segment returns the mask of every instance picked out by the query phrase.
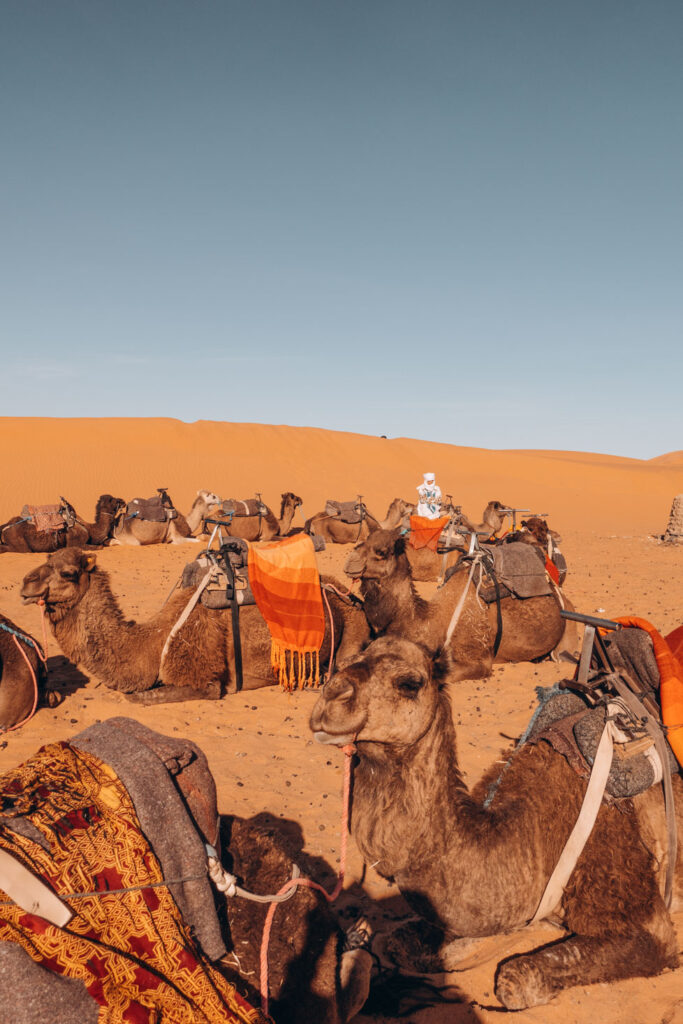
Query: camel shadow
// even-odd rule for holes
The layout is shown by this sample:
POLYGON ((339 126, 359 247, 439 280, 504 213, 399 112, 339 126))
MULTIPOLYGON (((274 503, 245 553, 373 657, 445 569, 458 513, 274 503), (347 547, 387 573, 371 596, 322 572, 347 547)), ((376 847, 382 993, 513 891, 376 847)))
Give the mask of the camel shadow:
MULTIPOLYGON (((397 966, 384 964, 371 949, 374 965, 369 997, 360 1014, 362 1018, 375 1017, 401 1019, 430 1007, 449 1005, 449 1019, 456 1024, 477 1024, 481 1019, 470 1004, 468 997, 457 986, 450 983, 438 984, 428 978, 403 976, 397 966)), ((267 811, 262 811, 248 819, 248 824, 271 837, 285 856, 298 865, 302 875, 320 884, 328 892, 333 891, 337 878, 337 869, 329 864, 325 858, 306 851, 302 829, 297 821, 282 818, 267 811)), ((414 912, 400 895, 393 895, 383 900, 375 900, 365 891, 362 879, 344 890, 332 909, 341 933, 350 933, 358 918, 367 918, 376 937, 387 927, 414 916, 414 912)), ((282 991, 283 999, 291 1000, 306 982, 306 960, 322 949, 321 937, 326 928, 322 920, 330 914, 326 903, 321 900, 317 911, 309 911, 304 922, 306 954, 290 962, 282 991)), ((221 847, 226 850, 230 844, 230 816, 221 816, 221 847)))
POLYGON ((47 663, 47 670, 48 676, 47 685, 50 690, 56 691, 58 695, 64 698, 72 695, 83 688, 89 681, 89 677, 83 673, 63 655, 49 657, 47 663))

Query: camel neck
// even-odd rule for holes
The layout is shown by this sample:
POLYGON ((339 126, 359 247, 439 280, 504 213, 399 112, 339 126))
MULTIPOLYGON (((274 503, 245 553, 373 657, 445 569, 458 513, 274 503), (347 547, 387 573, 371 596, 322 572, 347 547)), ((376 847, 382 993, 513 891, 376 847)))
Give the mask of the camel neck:
POLYGON ((430 609, 429 602, 425 601, 417 594, 409 571, 399 571, 384 580, 362 580, 361 591, 364 601, 365 614, 372 629, 379 635, 387 632, 404 633, 407 625, 413 620, 424 620, 429 617, 430 609))

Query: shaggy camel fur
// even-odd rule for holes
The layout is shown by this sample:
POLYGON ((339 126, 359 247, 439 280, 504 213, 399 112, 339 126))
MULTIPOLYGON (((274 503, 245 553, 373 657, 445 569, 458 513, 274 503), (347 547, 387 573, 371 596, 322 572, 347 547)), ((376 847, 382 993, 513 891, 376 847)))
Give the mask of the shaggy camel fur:
MULTIPOLYGON (((224 691, 235 692, 234 652, 230 610, 209 610, 199 601, 170 644, 162 667, 161 656, 167 637, 188 603, 192 591, 177 590, 154 617, 142 623, 126 620, 113 594, 108 574, 96 565, 96 558, 77 549, 68 549, 52 554, 46 562, 25 576, 21 592, 25 602, 45 601, 45 611, 56 639, 65 656, 111 688, 127 694, 130 698, 146 704, 192 699, 219 699, 224 691)), ((240 608, 244 690, 275 684, 270 662, 271 636, 257 607, 253 605, 240 608)), ((340 663, 362 648, 369 635, 363 614, 331 593, 328 598, 333 617, 336 653, 340 663)), ((326 616, 326 634, 320 654, 321 665, 325 665, 330 656, 331 628, 326 616)))
POLYGON ((133 518, 126 518, 125 513, 118 518, 110 545, 143 545, 161 543, 177 544, 187 542, 200 542, 193 535, 199 530, 205 517, 220 504, 221 499, 215 494, 206 490, 198 490, 191 509, 186 517, 179 512, 176 518, 159 523, 133 518))
POLYGON ((19 628, 8 618, 0 613, 0 732, 10 729, 27 719, 31 714, 36 698, 36 683, 38 687, 38 701, 46 696, 45 688, 46 676, 43 662, 36 652, 36 648, 20 638, 27 637, 35 644, 35 640, 27 633, 19 628), (15 643, 14 634, 20 634, 15 643))
POLYGON ((228 525, 222 528, 228 535, 250 541, 267 541, 288 535, 296 509, 302 505, 302 499, 298 496, 291 492, 285 492, 281 496, 280 518, 276 518, 271 509, 266 506, 266 513, 261 516, 234 516, 228 525))
POLYGON ((0 552, 39 552, 48 553, 64 547, 94 545, 102 545, 111 534, 116 514, 124 504, 122 499, 116 498, 109 494, 103 494, 98 499, 95 511, 95 521, 89 524, 80 519, 69 504, 65 503, 73 525, 66 525, 55 531, 38 531, 32 522, 24 521, 22 516, 14 517, 0 528, 0 552))
MULTIPOLYGON (((503 773, 498 761, 470 795, 458 769, 455 732, 449 699, 443 685, 449 668, 443 659, 434 662, 424 649, 404 640, 390 637, 380 639, 327 683, 311 715, 311 728, 321 742, 344 744, 354 738, 359 760, 354 774, 352 832, 365 861, 396 882, 412 908, 444 932, 447 944, 441 950, 441 967, 454 967, 468 943, 452 941, 459 937, 489 936, 521 928, 532 918, 580 809, 587 783, 546 743, 522 747, 503 773), (489 807, 482 806, 493 781, 500 780, 489 807)), ((678 964, 678 942, 662 896, 666 841, 660 786, 635 799, 602 806, 595 827, 553 916, 560 916, 568 938, 500 963, 494 989, 499 1000, 509 1010, 544 1004, 564 988, 637 976, 651 976, 678 964)), ((683 862, 679 853, 673 911, 680 908, 683 895, 683 862)), ((679 825, 683 825, 683 779, 674 777, 679 825)))
MULTIPOLYGON (((429 602, 416 593, 405 548, 405 538, 397 528, 393 531, 377 530, 351 552, 344 566, 345 573, 360 580, 365 613, 374 635, 399 635, 423 644, 433 653, 444 644, 451 617, 468 582, 468 572, 455 573, 429 602)), ((501 601, 502 637, 494 660, 494 646, 497 629, 497 609, 495 603, 487 606, 477 598, 475 586, 471 584, 458 622, 453 632, 449 649, 455 664, 454 678, 475 678, 489 675, 495 662, 531 661, 549 654, 562 640, 565 629, 558 602, 553 595, 520 600, 508 596, 501 601)))
POLYGON ((372 532, 380 528, 391 529, 403 523, 413 510, 414 506, 399 498, 394 498, 389 507, 384 521, 377 521, 370 513, 366 514, 361 523, 351 524, 343 523, 337 516, 331 516, 324 512, 318 513, 306 521, 305 529, 307 533, 323 537, 326 542, 339 543, 356 543, 367 538, 372 532))

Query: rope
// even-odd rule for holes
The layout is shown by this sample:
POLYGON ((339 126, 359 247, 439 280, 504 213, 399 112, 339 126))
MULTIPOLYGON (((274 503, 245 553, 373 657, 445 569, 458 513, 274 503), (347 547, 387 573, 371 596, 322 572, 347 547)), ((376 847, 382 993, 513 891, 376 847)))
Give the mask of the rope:
POLYGON ((330 654, 328 664, 328 678, 331 676, 334 662, 334 645, 335 641, 334 628, 334 622, 329 601, 324 587, 321 589, 330 622, 331 640, 330 654))
POLYGON ((462 613, 467 596, 469 586, 472 581, 475 568, 481 558, 481 553, 477 553, 472 559, 470 570, 467 581, 451 618, 446 635, 444 646, 448 646, 456 626, 462 613))
POLYGON ((158 678, 161 678, 161 671, 172 640, 176 634, 184 624, 199 600, 203 591, 217 574, 218 568, 214 563, 210 568, 202 581, 194 592, 178 619, 170 631, 163 647, 160 659, 160 663, 158 673, 158 678))
MULTIPOLYGON (((337 883, 332 893, 328 893, 321 885, 307 878, 299 877, 288 880, 278 893, 279 897, 300 885, 313 889, 321 893, 329 903, 334 902, 342 890, 346 866, 351 774, 351 762, 355 749, 354 744, 348 744, 342 748, 345 758, 345 766, 343 792, 343 802, 341 823, 340 868, 337 883)), ((269 908, 266 918, 262 940, 260 959, 260 989, 262 1009, 265 1016, 268 1017, 269 999, 268 974, 268 949, 272 924, 277 905, 274 901, 269 908)))
POLYGON ((45 664, 47 664, 48 650, 48 639, 47 626, 45 612, 45 602, 42 598, 37 601, 37 603, 41 611, 41 622, 43 637, 44 655, 43 660, 45 664))

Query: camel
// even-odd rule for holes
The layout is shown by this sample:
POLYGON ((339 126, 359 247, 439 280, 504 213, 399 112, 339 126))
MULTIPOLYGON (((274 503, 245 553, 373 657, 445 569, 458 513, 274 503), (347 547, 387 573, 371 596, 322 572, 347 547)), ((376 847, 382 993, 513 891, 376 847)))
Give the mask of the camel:
POLYGON ((45 684, 47 676, 42 658, 39 654, 40 648, 35 639, 18 627, 8 618, 0 613, 0 732, 12 729, 30 718, 40 700, 46 698, 45 684))
POLYGON ((400 498, 394 498, 388 509, 387 515, 383 521, 378 521, 368 511, 360 523, 347 524, 341 521, 339 517, 333 516, 321 511, 306 521, 305 529, 307 533, 323 537, 326 542, 356 544, 361 540, 365 540, 375 530, 381 528, 390 529, 404 522, 414 509, 414 506, 400 498))
POLYGON ((454 661, 453 676, 462 679, 489 676, 494 662, 532 661, 548 655, 558 647, 565 632, 565 623, 560 614, 560 605, 554 594, 521 600, 511 597, 504 597, 500 603, 502 630, 497 651, 495 647, 498 625, 496 604, 487 605, 480 602, 465 570, 454 574, 430 601, 423 600, 415 590, 404 536, 398 528, 392 531, 376 530, 349 554, 343 570, 350 576, 360 579, 365 614, 374 635, 399 635, 424 644, 432 653, 444 644, 453 614, 467 586, 469 590, 448 646, 454 661))
POLYGON ((142 545, 162 543, 176 544, 190 542, 199 544, 199 539, 193 536, 199 529, 205 517, 220 504, 221 500, 215 493, 205 490, 198 490, 190 512, 185 516, 178 512, 177 517, 163 522, 152 522, 134 517, 127 518, 125 512, 119 516, 110 545, 142 545))
POLYGON ((508 507, 497 501, 490 501, 487 505, 482 516, 482 522, 474 524, 462 513, 459 514, 463 525, 467 532, 479 534, 484 539, 494 536, 503 526, 507 512, 509 511, 508 507))
MULTIPOLYGON (((249 541, 267 541, 288 535, 296 509, 302 505, 302 499, 291 492, 285 492, 281 496, 280 518, 276 518, 271 509, 264 505, 264 515, 233 516, 227 525, 221 528, 230 536, 236 537, 249 541)), ((223 517, 219 511, 218 516, 223 517)))
MULTIPOLYGON (((53 553, 47 561, 24 577, 21 593, 25 603, 42 602, 56 640, 65 656, 111 688, 126 694, 130 699, 147 704, 194 699, 220 699, 223 691, 236 692, 231 610, 209 610, 200 601, 170 642, 162 665, 162 652, 171 631, 189 602, 192 590, 177 590, 152 619, 139 623, 125 619, 112 590, 108 574, 97 565, 95 555, 71 548, 53 553)), ((244 690, 275 684, 270 660, 271 640, 267 626, 255 604, 240 608, 244 690)), ((369 637, 364 614, 332 592, 327 596, 333 618, 336 656, 341 663, 361 648, 369 637)), ((330 624, 326 616, 326 632, 320 655, 321 666, 329 660, 331 643, 330 624)))
POLYGON ((93 523, 84 522, 69 503, 62 499, 62 505, 65 511, 65 523, 60 529, 47 531, 37 530, 33 522, 19 516, 14 517, 0 528, 0 552, 35 552, 48 553, 66 547, 104 544, 110 535, 116 514, 124 504, 122 500, 109 494, 102 494, 98 499, 93 523))
MULTIPOLYGON (((586 783, 553 748, 544 742, 522 746, 503 773, 497 761, 470 795, 459 770, 450 701, 444 685, 448 678, 447 658, 432 658, 425 649, 399 637, 383 637, 372 644, 326 684, 312 712, 310 726, 319 742, 339 744, 355 741, 358 758, 353 785, 352 832, 365 861, 374 864, 380 875, 395 880, 411 908, 446 934, 437 969, 455 968, 471 938, 495 935, 523 928, 532 918, 582 805, 586 783), (483 803, 494 781, 500 782, 489 807, 483 803)), ((666 831, 660 787, 653 787, 632 800, 601 806, 594 830, 552 916, 559 915, 569 937, 526 954, 509 957, 498 965, 494 992, 503 1006, 510 1010, 545 1004, 566 987, 650 975, 678 966, 678 942, 662 896, 666 859, 666 831)), ((683 858, 679 852, 672 912, 683 908, 683 858)), ((673 777, 679 830, 683 822, 683 778, 673 777)), ((420 953, 411 951, 413 967, 420 953)))

